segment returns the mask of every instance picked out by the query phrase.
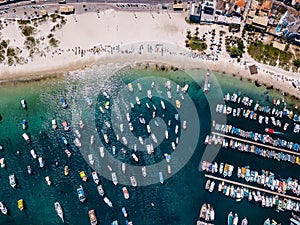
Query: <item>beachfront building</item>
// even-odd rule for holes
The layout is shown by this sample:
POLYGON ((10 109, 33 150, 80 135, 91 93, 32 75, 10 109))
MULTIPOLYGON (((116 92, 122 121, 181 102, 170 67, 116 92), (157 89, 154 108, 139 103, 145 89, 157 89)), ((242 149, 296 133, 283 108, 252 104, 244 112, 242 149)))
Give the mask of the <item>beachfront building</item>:
POLYGON ((291 12, 288 12, 284 19, 282 24, 280 25, 283 27, 281 27, 283 34, 284 37, 288 40, 295 44, 300 46, 300 16, 295 14, 291 12))
POLYGON ((216 21, 214 20, 215 6, 214 1, 204 1, 204 3, 202 3, 201 8, 202 9, 201 12, 201 16, 200 23, 213 23, 216 21))
POLYGON ((271 13, 272 2, 269 0, 265 0, 265 1, 261 3, 255 0, 253 0, 250 6, 250 9, 247 16, 245 27, 248 28, 253 28, 259 31, 266 31, 269 21, 269 16, 271 13))
POLYGON ((75 12, 75 10, 74 6, 62 6, 59 8, 59 12, 62 14, 71 14, 75 12))
POLYGON ((201 15, 201 7, 200 3, 192 3, 191 5, 190 3, 189 18, 190 22, 200 23, 201 15))
POLYGON ((183 3, 176 3, 178 4, 174 4, 173 7, 173 11, 176 12, 182 12, 184 9, 183 3))

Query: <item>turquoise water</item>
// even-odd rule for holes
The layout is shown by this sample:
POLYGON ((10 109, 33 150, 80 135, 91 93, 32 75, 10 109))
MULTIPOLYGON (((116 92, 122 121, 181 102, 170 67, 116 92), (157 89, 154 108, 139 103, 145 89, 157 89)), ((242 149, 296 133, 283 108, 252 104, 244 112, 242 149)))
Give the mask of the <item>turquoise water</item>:
MULTIPOLYGON (((210 104, 201 89, 203 86, 205 71, 189 71, 188 75, 181 71, 159 71, 152 69, 143 70, 139 69, 117 72, 112 80, 102 76, 106 71, 95 68, 62 78, 33 82, 2 85, 0 89, 0 113, 2 117, 0 124, 0 143, 4 148, 0 155, 5 158, 7 167, 0 170, 0 199, 8 206, 9 216, 0 215, 0 224, 62 224, 53 207, 54 201, 59 201, 64 209, 66 224, 89 224, 88 209, 95 209, 99 224, 109 224, 116 219, 122 224, 126 224, 121 209, 125 205, 130 219, 135 224, 163 224, 186 225, 195 224, 202 204, 207 202, 214 206, 216 214, 215 224, 226 224, 227 214, 231 211, 238 212, 240 218, 247 217, 250 224, 262 224, 267 217, 273 218, 283 224, 288 224, 289 212, 277 214, 274 209, 263 209, 258 204, 244 200, 239 203, 216 192, 210 194, 204 190, 205 181, 203 173, 198 170, 199 164, 205 148, 203 141, 206 135, 210 132, 211 116, 210 104), (143 87, 149 87, 153 78, 162 91, 164 84, 160 77, 171 79, 182 86, 187 82, 191 85, 188 94, 195 104, 199 121, 194 121, 193 117, 188 118, 188 129, 194 126, 201 128, 199 133, 190 134, 198 143, 188 162, 178 168, 179 172, 167 179, 163 185, 158 183, 147 186, 127 187, 130 194, 130 200, 124 200, 122 192, 123 185, 114 186, 110 180, 102 176, 101 181, 107 195, 113 202, 115 208, 109 208, 102 200, 91 177, 93 169, 85 159, 87 151, 99 157, 99 147, 102 143, 103 120, 111 119, 101 114, 98 107, 106 101, 101 92, 105 91, 109 93, 112 99, 117 99, 117 94, 130 82, 151 75, 151 79, 140 80, 143 87), (84 147, 80 150, 72 144, 75 136, 73 131, 78 128, 80 118, 85 122, 85 129, 80 131, 82 135, 81 141, 84 147), (21 120, 26 118, 32 143, 28 144, 22 139, 21 120), (29 152, 32 148, 46 160, 44 168, 39 168, 37 161, 33 160, 29 152), (88 200, 84 203, 79 203, 75 189, 82 184, 88 200), (8 175, 15 172, 18 185, 15 190, 9 186, 8 175), (62 135, 71 143, 66 147, 73 153, 69 159, 64 152, 66 148, 61 140, 62 135), (71 132, 63 132, 60 123, 65 120, 71 125, 71 132), (21 198, 25 201, 25 211, 20 211, 17 207, 17 201, 21 198), (65 98, 70 105, 65 111, 60 105, 60 98, 65 98), (60 128, 54 132, 51 127, 51 119, 56 119, 60 128), (83 170, 89 175, 86 183, 80 179, 79 174, 83 170), (27 99, 28 111, 21 109, 20 99, 27 99), (86 96, 94 101, 93 108, 87 107, 86 96), (64 164, 70 167, 70 176, 64 176, 64 164), (47 186, 44 176, 50 176, 53 186, 47 186), (26 165, 31 165, 33 172, 32 176, 27 174, 26 165), (91 135, 95 135, 96 139, 93 146, 89 144, 91 135), (194 82, 190 77, 194 77, 194 82)), ((297 166, 282 162, 276 162, 236 151, 221 150, 216 158, 217 162, 227 162, 237 165, 249 165, 256 170, 267 169, 285 177, 292 176, 289 171, 298 170, 297 166)), ((264 104, 270 104, 266 96, 279 97, 280 93, 270 90, 266 95, 264 86, 257 88, 254 84, 232 77, 215 75, 223 93, 240 91, 264 104)), ((170 152, 170 142, 162 142, 153 157, 140 153, 142 159, 139 165, 154 165, 162 160, 162 153, 170 152)), ((142 113, 147 121, 152 117, 145 107, 131 112, 131 116, 135 118, 134 127, 137 127, 135 134, 148 138, 146 130, 138 127, 137 117, 142 113)), ((229 118, 228 123, 247 129, 262 131, 264 128, 245 120, 233 120, 229 118)), ((166 102, 167 112, 158 107, 157 116, 162 117, 167 121, 176 111, 175 106, 166 102)), ((117 166, 108 160, 100 163, 96 169, 101 174, 107 173, 106 163, 110 163, 115 171, 117 166)), ((218 86, 211 76, 213 90, 207 94, 216 102, 223 100, 213 89, 218 86)), ((131 165, 136 164, 128 155, 118 153, 116 158, 131 165)), ((130 107, 124 96, 116 103, 121 107, 130 107)), ((183 160, 174 157, 172 167, 174 171, 183 160)), ((114 138, 113 134, 108 135, 118 149, 122 147, 114 138)), ((128 179, 128 175, 122 176, 119 168, 118 173, 119 180, 128 179)), ((154 97, 153 104, 159 106, 159 98, 154 97)), ((188 106, 182 101, 181 114, 188 106)), ((297 136, 290 134, 288 138, 296 140, 297 136)), ((159 96, 167 99, 165 91, 159 96)), ((149 100, 141 98, 142 104, 149 100)), ((190 149, 186 146, 186 151, 190 154, 190 149)), ((136 85, 134 93, 138 93, 136 85)), ((127 149, 127 154, 133 150, 127 149)))

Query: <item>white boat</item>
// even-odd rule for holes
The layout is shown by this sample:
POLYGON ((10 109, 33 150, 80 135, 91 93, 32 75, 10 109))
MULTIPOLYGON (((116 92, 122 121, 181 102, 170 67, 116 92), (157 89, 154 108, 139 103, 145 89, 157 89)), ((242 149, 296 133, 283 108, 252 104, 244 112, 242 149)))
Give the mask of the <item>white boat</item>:
POLYGON ((151 90, 147 90, 147 95, 150 100, 152 99, 152 95, 151 90))
POLYGON ((129 84, 127 85, 130 92, 133 92, 133 90, 134 92, 133 87, 131 83, 127 83, 129 84))
POLYGON ((4 203, 0 201, 0 209, 2 213, 2 214, 7 215, 8 211, 7 208, 4 203))
POLYGON ((137 83, 138 90, 141 91, 142 91, 142 87, 140 83, 137 83))
POLYGON ((104 139, 107 144, 109 143, 108 135, 105 133, 103 135, 104 139))
POLYGON ((168 163, 167 168, 168 174, 171 174, 172 172, 171 164, 170 166, 168 163))
POLYGON ((171 99, 172 97, 171 91, 167 91, 167 95, 168 99, 171 99))
POLYGON ((23 109, 27 109, 27 104, 25 100, 23 99, 22 98, 21 103, 23 109))
POLYGON ((81 143, 78 138, 74 138, 76 139, 72 142, 76 145, 74 146, 81 147, 82 146, 81 143))
POLYGON ((27 166, 27 171, 29 175, 32 174, 32 170, 30 165, 27 166))
POLYGON ((90 154, 88 156, 89 163, 92 165, 94 165, 95 159, 94 161, 93 156, 94 155, 90 154))
POLYGON ((6 164, 5 162, 5 158, 1 158, 0 161, 0 166, 1 168, 5 168, 6 164))
POLYGON ((141 144, 143 145, 144 144, 143 139, 140 135, 138 138, 141 144))
POLYGON ((165 137, 168 141, 169 135, 168 134, 168 130, 165 130, 165 137))
POLYGON ((132 123, 130 121, 129 125, 128 123, 130 131, 133 131, 134 129, 132 123))
POLYGON ((129 113, 126 113, 126 117, 128 122, 130 122, 130 117, 129 113))
POLYGON ((93 181, 98 185, 100 181, 96 171, 93 171, 92 174, 93 181))
POLYGON ((128 143, 127 139, 125 138, 127 137, 122 137, 122 140, 125 145, 129 144, 128 143))
POLYGON ((103 158, 105 154, 104 147, 101 147, 99 148, 100 156, 103 158))
POLYGON ((57 129, 58 125, 57 127, 57 123, 55 119, 53 119, 52 122, 52 129, 55 129, 53 130, 57 129))
POLYGON ((94 135, 91 135, 90 142, 91 145, 95 144, 94 143, 94 135))
POLYGON ((238 223, 239 218, 238 217, 237 213, 235 213, 233 220, 233 221, 232 225, 237 225, 238 223))
POLYGON ((247 218, 245 218, 241 221, 241 225, 248 225, 248 221, 247 218))
POLYGON ((214 221, 215 217, 215 212, 212 206, 210 209, 210 221, 214 221))
POLYGON ((80 128, 83 129, 84 128, 84 124, 82 120, 80 120, 79 123, 80 128))
POLYGON ((152 133, 151 132, 151 137, 154 142, 157 143, 158 142, 156 136, 152 133))
POLYGON ((104 196, 105 193, 103 188, 102 185, 98 185, 100 186, 97 186, 97 189, 100 196, 104 196))
POLYGON ((185 119, 182 123, 182 128, 185 129, 186 129, 186 121, 185 119))
POLYGON ((178 132, 178 128, 179 128, 177 124, 175 127, 175 134, 179 133, 178 132))
POLYGON ((122 163, 121 166, 122 173, 125 174, 126 172, 126 164, 124 163, 122 163))
POLYGON ((81 138, 81 133, 80 135, 79 129, 78 131, 76 128, 75 133, 78 138, 81 138))
POLYGON ((114 185, 117 185, 118 183, 117 177, 115 172, 112 172, 111 177, 112 175, 112 181, 114 185))
POLYGON ((136 181, 135 176, 131 176, 130 179, 132 186, 135 187, 137 186, 137 182, 136 181))
POLYGON ((31 149, 30 152, 33 158, 36 159, 37 157, 36 153, 35 153, 34 149, 31 149))
POLYGON ((9 182, 11 187, 15 188, 16 186, 16 181, 15 176, 16 175, 12 174, 10 175, 9 176, 9 182))
POLYGON ((142 169, 142 173, 143 177, 146 177, 147 175, 146 166, 143 166, 142 169))
POLYGON ((106 204, 110 207, 112 208, 113 207, 112 203, 109 198, 105 196, 103 199, 106 204))
POLYGON ((163 100, 159 101, 161 102, 162 109, 166 110, 165 109, 165 105, 163 100))
POLYGON ((132 154, 133 159, 137 162, 139 161, 137 156, 133 153, 132 154))
POLYGON ((129 195, 128 191, 126 187, 124 187, 122 188, 123 194, 125 199, 129 199, 129 195))
POLYGON ((44 161, 42 157, 39 157, 38 159, 39 165, 42 169, 44 166, 44 161))
POLYGON ((159 172, 159 179, 161 184, 165 183, 164 182, 163 173, 161 172, 159 172))
POLYGON ((155 112, 157 110, 155 105, 152 105, 155 112))
POLYGON ((22 134, 22 135, 25 141, 28 143, 31 141, 29 135, 25 133, 22 134))
POLYGON ((51 181, 49 176, 46 176, 45 179, 49 187, 50 185, 51 187, 51 181))
POLYGON ((65 152, 68 158, 70 158, 72 156, 71 152, 67 149, 66 148, 65 152))
POLYGON ((149 124, 146 125, 147 131, 149 133, 151 133, 151 129, 149 124))
POLYGON ((213 181, 210 183, 209 192, 212 192, 213 191, 215 186, 215 182, 213 181))
POLYGON ((64 217, 62 208, 59 202, 55 202, 54 205, 56 211, 58 216, 60 217, 63 223, 64 223, 64 217))
POLYGON ((174 142, 172 142, 171 145, 173 150, 175 150, 176 147, 174 142))
POLYGON ((136 103, 139 105, 141 105, 139 98, 136 96, 135 100, 136 98, 136 103))
POLYGON ((146 106, 149 110, 150 108, 150 107, 148 103, 146 103, 146 106))
POLYGON ((182 92, 185 93, 188 91, 189 85, 188 84, 184 84, 186 85, 182 88, 182 92))
POLYGON ((165 153, 164 155, 167 163, 169 163, 171 159, 171 156, 169 154, 165 153))
POLYGON ((128 215, 126 210, 125 207, 122 207, 122 212, 124 217, 127 218, 128 215))

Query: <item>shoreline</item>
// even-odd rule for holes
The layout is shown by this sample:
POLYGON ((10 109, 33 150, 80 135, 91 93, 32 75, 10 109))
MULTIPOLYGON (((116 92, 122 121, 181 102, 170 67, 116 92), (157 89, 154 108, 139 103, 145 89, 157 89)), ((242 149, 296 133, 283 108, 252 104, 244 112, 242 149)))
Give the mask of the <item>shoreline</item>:
MULTIPOLYGON (((33 56, 27 64, 21 65, 9 66, 3 63, 0 66, 0 84, 12 82, 28 82, 32 80, 38 80, 65 75, 70 72, 86 69, 98 65, 121 64, 132 64, 152 62, 159 64, 172 65, 181 69, 201 69, 237 77, 253 82, 257 85, 264 85, 268 88, 278 90, 300 99, 300 86, 299 73, 284 71, 277 67, 273 67, 256 62, 246 53, 239 64, 224 51, 217 55, 209 55, 192 51, 185 48, 185 38, 187 30, 194 30, 197 26, 185 22, 183 13, 173 13, 169 15, 164 12, 156 14, 154 19, 148 12, 127 12, 108 9, 98 18, 96 14, 90 12, 67 16, 67 23, 53 35, 60 41, 59 47, 49 49, 46 43, 41 44, 41 52, 33 56), (258 74, 251 76, 248 67, 255 64, 258 68, 258 74), (297 83, 297 88, 292 87, 293 82, 297 83), (128 22, 133 23, 129 29, 128 22), (142 19, 143 23, 138 20, 142 19)), ((21 34, 15 35, 16 28, 15 24, 9 24, 3 31, 15 46, 23 43, 24 38, 21 34)), ((47 36, 49 29, 53 24, 50 20, 39 26, 39 38, 47 36)), ((206 32, 212 29, 222 30, 218 25, 203 25, 201 32, 206 32)))

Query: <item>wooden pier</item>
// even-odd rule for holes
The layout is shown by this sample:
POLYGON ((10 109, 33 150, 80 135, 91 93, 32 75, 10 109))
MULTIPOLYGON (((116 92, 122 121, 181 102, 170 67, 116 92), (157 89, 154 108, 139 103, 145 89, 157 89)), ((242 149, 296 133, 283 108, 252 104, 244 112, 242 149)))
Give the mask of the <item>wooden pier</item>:
POLYGON ((242 142, 243 142, 254 145, 270 149, 277 151, 285 152, 286 153, 298 156, 300 157, 300 153, 295 151, 292 151, 284 149, 277 147, 264 144, 248 140, 239 138, 232 136, 220 133, 214 132, 211 133, 219 136, 227 138, 236 140, 242 142))
POLYGON ((241 186, 247 188, 255 190, 262 192, 268 193, 276 196, 277 195, 285 198, 294 200, 300 202, 300 198, 297 197, 284 194, 269 190, 253 186, 242 183, 237 182, 229 180, 222 178, 217 177, 212 175, 205 174, 205 177, 208 178, 216 180, 227 183, 232 184, 237 186, 241 186))

